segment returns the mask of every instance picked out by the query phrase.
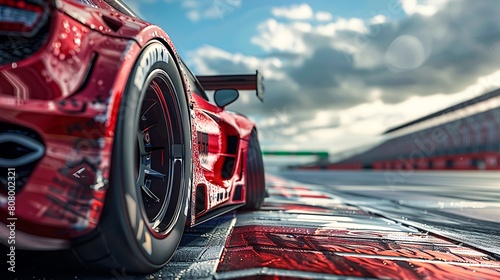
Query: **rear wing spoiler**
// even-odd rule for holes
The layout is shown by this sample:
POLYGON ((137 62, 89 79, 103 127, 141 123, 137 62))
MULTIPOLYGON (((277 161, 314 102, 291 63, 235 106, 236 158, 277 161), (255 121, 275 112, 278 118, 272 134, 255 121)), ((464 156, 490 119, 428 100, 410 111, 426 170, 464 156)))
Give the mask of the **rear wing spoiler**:
POLYGON ((197 76, 198 80, 205 90, 231 89, 244 90, 256 90, 256 95, 263 103, 264 99, 264 93, 265 89, 263 83, 263 76, 256 70, 256 74, 242 75, 224 75, 202 76, 197 76))

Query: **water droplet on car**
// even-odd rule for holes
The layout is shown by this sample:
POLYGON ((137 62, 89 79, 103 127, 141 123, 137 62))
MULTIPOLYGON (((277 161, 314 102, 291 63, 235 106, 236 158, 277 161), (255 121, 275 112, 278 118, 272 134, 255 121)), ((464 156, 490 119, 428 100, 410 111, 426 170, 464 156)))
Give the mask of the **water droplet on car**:
POLYGON ((19 66, 18 65, 16 62, 13 62, 11 65, 12 68, 15 69, 19 66))

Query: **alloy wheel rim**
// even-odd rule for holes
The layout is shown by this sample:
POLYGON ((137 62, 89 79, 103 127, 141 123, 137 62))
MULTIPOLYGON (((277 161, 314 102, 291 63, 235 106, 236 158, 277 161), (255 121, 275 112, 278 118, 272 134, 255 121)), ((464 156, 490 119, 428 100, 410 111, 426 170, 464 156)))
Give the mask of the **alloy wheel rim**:
POLYGON ((139 193, 142 206, 142 214, 151 233, 161 238, 169 233, 176 223, 180 210, 180 200, 182 195, 184 155, 183 148, 184 142, 179 104, 175 90, 169 78, 161 73, 156 73, 147 87, 142 102, 136 132, 137 141, 136 150, 136 188, 139 193))

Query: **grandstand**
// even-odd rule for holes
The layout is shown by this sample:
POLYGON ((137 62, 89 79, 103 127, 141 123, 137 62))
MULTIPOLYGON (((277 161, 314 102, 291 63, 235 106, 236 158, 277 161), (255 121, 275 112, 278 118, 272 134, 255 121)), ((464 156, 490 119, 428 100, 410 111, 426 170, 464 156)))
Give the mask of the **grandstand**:
POLYGON ((500 170, 500 89, 491 92, 404 124, 388 130, 384 134, 387 140, 371 149, 353 156, 334 163, 328 164, 326 168, 331 169, 374 169, 378 170, 389 169, 442 170, 500 170))

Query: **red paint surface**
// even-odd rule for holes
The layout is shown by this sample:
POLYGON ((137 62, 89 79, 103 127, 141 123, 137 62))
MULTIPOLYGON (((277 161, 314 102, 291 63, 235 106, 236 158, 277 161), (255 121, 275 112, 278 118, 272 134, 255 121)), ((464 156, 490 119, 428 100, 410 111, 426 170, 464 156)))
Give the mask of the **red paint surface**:
MULTIPOLYGON (((40 135, 46 148, 46 153, 32 173, 26 185, 16 196, 17 201, 16 214, 18 219, 17 230, 41 236, 66 239, 84 235, 92 231, 98 223, 104 205, 107 184, 98 189, 90 188, 99 181, 109 181, 110 162, 114 133, 122 95, 133 67, 143 47, 154 40, 161 42, 170 49, 184 79, 185 93, 194 110, 203 113, 208 119, 195 118, 191 120, 193 159, 193 186, 206 185, 207 204, 204 213, 219 206, 242 203, 245 199, 245 190, 241 191, 243 200, 232 201, 235 185, 244 185, 247 142, 255 124, 242 116, 229 113, 209 103, 191 92, 186 74, 180 64, 174 45, 166 33, 158 27, 144 21, 126 16, 116 11, 103 1, 98 1, 98 8, 92 7, 71 0, 61 0, 57 8, 52 6, 50 35, 46 43, 30 57, 9 65, 0 65, 0 121, 33 130, 40 135), (222 178, 222 160, 220 156, 227 147, 228 135, 237 136, 238 142, 234 171, 230 179, 222 178), (210 140, 211 153, 216 156, 210 168, 203 167, 199 159, 197 132, 212 132, 210 140), (85 179, 73 177, 73 173, 85 167, 85 179), (120 28, 114 30, 107 22, 111 21, 120 28), (96 64, 91 67, 92 60, 96 64)), ((195 208, 196 188, 192 187, 190 224, 196 223, 195 208)), ((6 223, 7 209, 5 204, 0 207, 0 221, 6 223)))

